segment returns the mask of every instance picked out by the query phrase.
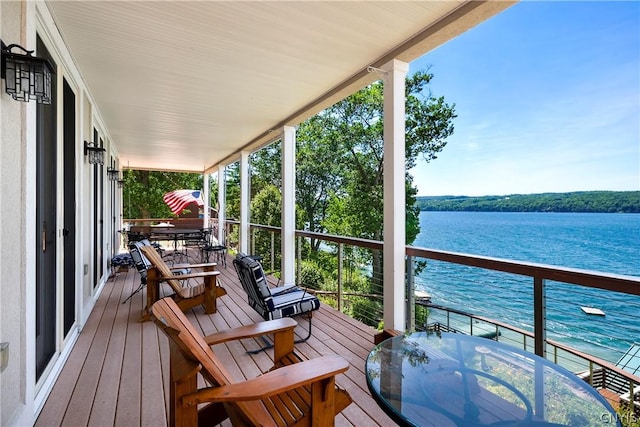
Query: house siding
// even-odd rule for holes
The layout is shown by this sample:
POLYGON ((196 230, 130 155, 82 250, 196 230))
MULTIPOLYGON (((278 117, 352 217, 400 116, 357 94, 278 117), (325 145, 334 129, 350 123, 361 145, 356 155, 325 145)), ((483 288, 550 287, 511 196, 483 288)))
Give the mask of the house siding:
MULTIPOLYGON (((62 132, 56 132, 59 175, 57 179, 58 218, 55 228, 58 270, 54 281, 59 302, 56 312, 56 324, 55 353, 42 377, 36 383, 35 366, 35 280, 37 239, 36 232, 36 103, 32 101, 27 103, 16 101, 6 94, 4 80, 0 87, 0 341, 9 343, 9 361, 5 370, 0 373, 0 426, 24 426, 33 424, 66 360, 108 277, 107 260, 112 252, 111 244, 104 250, 102 282, 95 289, 90 278, 94 272, 90 269, 85 275, 84 264, 91 266, 93 258, 92 222, 93 202, 92 168, 86 163, 83 151, 83 140, 92 141, 92 129, 96 127, 107 146, 106 160, 118 156, 112 148, 111 139, 81 77, 45 3, 24 1, 1 1, 0 6, 0 37, 6 45, 16 43, 28 49, 35 49, 36 35, 41 37, 58 66, 58 85, 56 100, 62 100, 63 77, 70 85, 76 97, 75 119, 77 135, 75 145, 76 215, 76 291, 75 323, 67 335, 63 336, 62 288, 63 284, 63 255, 61 233, 63 226, 62 132)), ((103 219, 113 218, 110 211, 111 187, 105 176, 103 219)), ((105 221, 105 241, 111 243, 112 221, 105 221)), ((58 128, 62 129, 62 108, 58 108, 58 128)), ((116 210, 121 203, 117 194, 116 210)))

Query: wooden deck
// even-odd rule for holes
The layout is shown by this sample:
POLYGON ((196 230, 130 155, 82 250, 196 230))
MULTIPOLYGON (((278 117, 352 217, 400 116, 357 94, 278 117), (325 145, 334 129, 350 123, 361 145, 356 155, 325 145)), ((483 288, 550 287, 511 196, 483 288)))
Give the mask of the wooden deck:
MULTIPOLYGON (((152 322, 137 323, 146 299, 145 291, 139 292, 126 304, 121 303, 139 285, 139 274, 132 268, 125 272, 119 272, 108 281, 66 364, 36 422, 36 426, 167 426, 168 366, 169 351, 167 339, 152 322)), ((336 426, 387 426, 395 424, 379 407, 371 397, 367 387, 364 372, 365 359, 373 345, 374 330, 323 304, 313 317, 313 335, 307 342, 296 345, 297 350, 309 359, 326 354, 339 354, 350 362, 350 369, 338 377, 337 382, 351 394, 354 402, 336 418, 336 426)), ((220 284, 227 289, 228 295, 218 299, 218 313, 206 316, 201 305, 187 313, 192 322, 201 328, 204 334, 261 321, 260 317, 249 306, 230 261, 227 268, 221 267, 220 284)), ((272 364, 270 351, 248 356, 246 350, 257 349, 260 343, 251 339, 214 346, 214 350, 227 362, 229 371, 238 378, 251 378, 267 370, 272 364)), ((306 319, 299 319, 300 328, 306 328, 306 319)))

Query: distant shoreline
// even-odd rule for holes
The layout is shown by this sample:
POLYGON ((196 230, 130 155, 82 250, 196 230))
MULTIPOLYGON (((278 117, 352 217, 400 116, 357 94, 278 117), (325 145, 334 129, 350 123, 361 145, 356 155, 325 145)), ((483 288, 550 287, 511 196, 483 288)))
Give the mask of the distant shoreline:
POLYGON ((640 213, 640 191, 581 191, 577 192, 526 194, 517 194, 494 196, 417 196, 416 201, 416 207, 421 211, 455 211, 478 212, 555 212, 578 213, 640 213))

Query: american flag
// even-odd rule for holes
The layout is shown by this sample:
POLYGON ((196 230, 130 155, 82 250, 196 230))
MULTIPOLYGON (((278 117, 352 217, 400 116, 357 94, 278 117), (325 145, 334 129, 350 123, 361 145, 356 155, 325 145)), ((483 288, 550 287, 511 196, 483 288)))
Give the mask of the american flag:
POLYGON ((200 206, 204 206, 204 202, 201 196, 201 190, 176 190, 171 192, 167 193, 163 196, 163 201, 168 205, 171 210, 175 215, 179 215, 185 208, 189 204, 195 202, 200 206))

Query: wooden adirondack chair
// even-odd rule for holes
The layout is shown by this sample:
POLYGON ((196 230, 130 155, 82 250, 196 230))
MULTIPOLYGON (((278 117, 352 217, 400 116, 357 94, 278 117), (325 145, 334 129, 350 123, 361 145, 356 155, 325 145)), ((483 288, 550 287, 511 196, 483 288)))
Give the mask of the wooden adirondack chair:
POLYGON ((155 323, 168 336, 170 345, 170 426, 215 425, 229 418, 234 426, 333 426, 336 415, 351 403, 349 393, 335 386, 335 375, 347 371, 349 363, 335 354, 297 363, 293 349, 294 329, 297 323, 288 317, 224 331, 204 337, 199 334, 171 298, 164 298, 153 305, 152 312, 155 323), (234 381, 210 346, 228 341, 259 336, 274 333, 274 369, 256 378, 238 382, 234 381), (198 389, 197 375, 199 371, 210 386, 198 389))
POLYGON ((147 304, 139 321, 150 321, 149 309, 159 298, 159 292, 160 282, 167 282, 174 291, 172 297, 180 308, 184 311, 198 305, 202 304, 207 314, 216 313, 216 298, 225 295, 227 290, 217 285, 216 277, 221 273, 214 270, 216 263, 182 265, 173 267, 169 267, 153 247, 149 246, 143 246, 139 248, 152 265, 147 271, 147 304), (192 269, 189 274, 174 274, 172 270, 186 268, 192 269), (203 283, 194 283, 188 279, 203 278, 203 283), (201 272, 193 272, 194 268, 203 268, 201 272))

